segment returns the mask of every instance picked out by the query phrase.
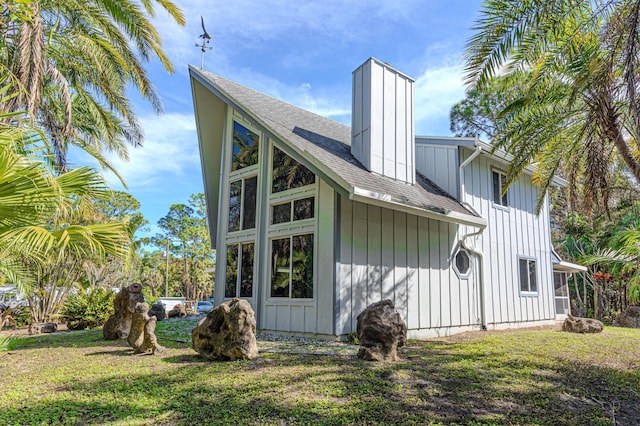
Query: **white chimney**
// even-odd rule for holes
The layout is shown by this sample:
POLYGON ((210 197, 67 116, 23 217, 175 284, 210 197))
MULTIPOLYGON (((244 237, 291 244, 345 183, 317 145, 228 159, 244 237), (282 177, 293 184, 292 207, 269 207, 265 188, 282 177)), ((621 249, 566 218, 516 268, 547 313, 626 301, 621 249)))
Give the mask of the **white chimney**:
POLYGON ((411 184, 415 182, 414 150, 413 79, 394 69, 389 65, 371 57, 353 72, 352 115, 352 129, 351 152, 369 171, 411 184))

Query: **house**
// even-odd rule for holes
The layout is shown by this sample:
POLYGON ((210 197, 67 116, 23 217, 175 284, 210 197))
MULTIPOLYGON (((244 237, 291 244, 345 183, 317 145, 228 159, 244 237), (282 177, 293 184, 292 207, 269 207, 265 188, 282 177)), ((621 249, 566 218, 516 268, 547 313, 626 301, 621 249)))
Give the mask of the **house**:
POLYGON ((531 178, 531 168, 503 194, 504 170, 510 158, 505 153, 491 153, 489 145, 477 139, 414 136, 412 79, 373 57, 354 71, 352 124, 351 128, 191 66, 190 73, 212 244, 218 252, 215 297, 219 303, 236 296, 248 300, 254 308, 259 330, 339 336, 356 331, 356 317, 368 304, 390 298, 406 322, 410 337, 440 336, 470 330, 531 326, 553 323, 557 313, 554 280, 554 264, 563 266, 562 274, 578 271, 579 266, 562 262, 551 247, 548 201, 537 216, 534 211, 536 191, 531 178))

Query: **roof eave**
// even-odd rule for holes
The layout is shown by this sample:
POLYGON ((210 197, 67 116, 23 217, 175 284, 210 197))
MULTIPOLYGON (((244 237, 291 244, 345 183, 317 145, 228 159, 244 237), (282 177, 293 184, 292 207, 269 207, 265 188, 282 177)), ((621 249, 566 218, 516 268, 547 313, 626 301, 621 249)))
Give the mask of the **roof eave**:
POLYGON ((577 264, 569 262, 561 261, 561 262, 553 264, 553 269, 554 271, 574 273, 587 272, 588 268, 582 265, 577 264))
POLYGON ((418 216, 434 219, 445 222, 478 227, 483 228, 487 227, 487 222, 484 218, 452 211, 440 211, 436 208, 432 209, 409 205, 399 200, 388 194, 379 193, 356 187, 352 187, 349 194, 349 199, 394 210, 412 214, 418 216))

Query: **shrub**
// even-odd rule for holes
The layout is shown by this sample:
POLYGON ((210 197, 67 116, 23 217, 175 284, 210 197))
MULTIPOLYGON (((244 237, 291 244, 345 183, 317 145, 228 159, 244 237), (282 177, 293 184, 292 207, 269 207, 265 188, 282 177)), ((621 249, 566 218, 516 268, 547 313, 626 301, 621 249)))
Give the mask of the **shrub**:
POLYGON ((61 318, 67 325, 68 329, 73 330, 80 330, 102 326, 113 312, 113 302, 115 295, 111 290, 100 288, 91 288, 70 296, 66 299, 61 312, 61 318))

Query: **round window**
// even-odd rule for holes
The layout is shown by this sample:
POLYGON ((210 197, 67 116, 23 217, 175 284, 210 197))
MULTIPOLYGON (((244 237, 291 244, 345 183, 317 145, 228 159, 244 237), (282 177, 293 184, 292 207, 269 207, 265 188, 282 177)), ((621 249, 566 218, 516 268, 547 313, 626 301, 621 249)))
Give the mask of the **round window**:
POLYGON ((455 268, 460 276, 465 276, 469 273, 471 265, 469 255, 467 251, 463 249, 459 249, 455 257, 455 268))

